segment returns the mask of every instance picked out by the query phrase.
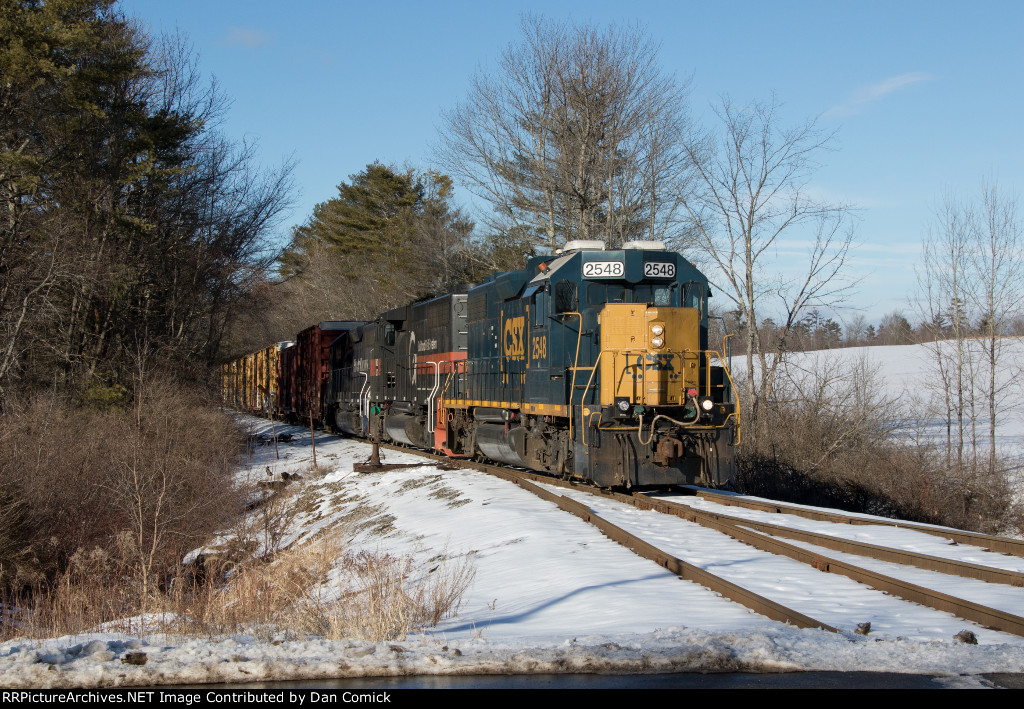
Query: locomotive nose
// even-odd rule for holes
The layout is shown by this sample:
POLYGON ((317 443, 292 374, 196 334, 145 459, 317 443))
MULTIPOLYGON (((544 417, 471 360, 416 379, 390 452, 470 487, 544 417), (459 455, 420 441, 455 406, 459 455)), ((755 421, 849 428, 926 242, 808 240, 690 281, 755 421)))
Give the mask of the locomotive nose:
POLYGON ((694 308, 648 306, 644 304, 607 303, 601 311, 601 383, 600 400, 602 406, 614 406, 623 413, 632 409, 631 405, 652 406, 681 406, 687 402, 686 390, 699 387, 699 311, 694 308), (628 409, 620 409, 623 402, 628 409))

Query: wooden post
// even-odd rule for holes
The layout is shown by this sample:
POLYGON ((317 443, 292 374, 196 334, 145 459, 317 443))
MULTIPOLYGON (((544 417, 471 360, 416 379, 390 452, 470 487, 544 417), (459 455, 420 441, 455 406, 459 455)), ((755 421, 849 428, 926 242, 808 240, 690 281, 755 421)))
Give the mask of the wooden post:
POLYGON ((370 465, 378 467, 381 465, 379 453, 379 435, 375 435, 372 439, 372 450, 371 454, 370 465))
POLYGON ((312 411, 310 411, 310 425, 312 446, 312 450, 313 464, 314 468, 318 467, 316 461, 315 438, 313 419, 312 411))
POLYGON ((269 408, 268 417, 270 418, 272 426, 272 433, 274 441, 275 455, 278 461, 280 457, 278 447, 278 442, 276 434, 276 426, 274 422, 274 414, 273 405, 269 403, 269 408))

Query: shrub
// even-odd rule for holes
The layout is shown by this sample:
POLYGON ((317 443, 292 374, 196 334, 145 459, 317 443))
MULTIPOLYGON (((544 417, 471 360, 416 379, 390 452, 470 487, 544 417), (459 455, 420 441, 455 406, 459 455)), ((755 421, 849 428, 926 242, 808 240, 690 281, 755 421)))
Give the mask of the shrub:
POLYGON ((914 430, 920 417, 918 404, 882 395, 885 389, 878 374, 864 360, 845 365, 830 357, 800 357, 801 368, 790 362, 781 371, 771 398, 762 401, 752 435, 746 437, 738 463, 737 488, 743 492, 772 498, 993 533, 1024 531, 1024 515, 1014 501, 1004 466, 991 475, 985 468, 987 460, 963 469, 951 469, 939 443, 914 430))
POLYGON ((197 545, 240 509, 241 501, 232 479, 241 437, 230 418, 207 405, 197 393, 157 378, 133 391, 131 406, 75 406, 54 397, 39 397, 23 405, 5 410, 0 418, 0 587, 11 597, 32 598, 27 605, 43 609, 65 604, 59 615, 69 613, 69 588, 106 584, 111 591, 129 592, 140 610, 188 549, 197 545), (107 559, 108 572, 94 566, 101 557, 107 559), (93 559, 85 572, 84 559, 93 559))

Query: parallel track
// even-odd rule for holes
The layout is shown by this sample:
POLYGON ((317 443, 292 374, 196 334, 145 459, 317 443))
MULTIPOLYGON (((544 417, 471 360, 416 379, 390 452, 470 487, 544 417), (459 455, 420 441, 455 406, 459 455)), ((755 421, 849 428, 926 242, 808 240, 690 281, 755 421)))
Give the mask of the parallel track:
MULTIPOLYGON (((627 494, 588 487, 538 474, 463 460, 456 460, 404 447, 384 446, 393 450, 411 453, 492 474, 515 483, 598 527, 606 536, 684 578, 698 583, 769 618, 803 627, 820 627, 836 633, 837 629, 727 581, 661 550, 599 516, 584 504, 541 488, 537 483, 583 491, 589 494, 676 516, 717 531, 761 550, 803 562, 823 572, 835 573, 889 594, 970 620, 986 627, 1024 636, 1024 618, 880 573, 785 542, 774 537, 786 537, 839 551, 953 575, 1016 586, 1024 586, 1024 574, 985 566, 841 539, 831 536, 743 519, 637 494, 627 494)), ((950 537, 952 532, 969 544, 983 538, 991 550, 994 540, 1015 541, 955 530, 938 529, 894 521, 879 520, 879 524, 888 524, 950 537)), ((792 509, 816 514, 812 519, 870 524, 873 520, 755 501, 752 508, 788 512, 792 509)), ((723 498, 736 501, 735 497, 708 493, 717 502, 723 498)))
MULTIPOLYGON (((713 512, 688 508, 733 526, 746 527, 774 537, 788 538, 845 553, 849 553, 870 558, 968 578, 1018 587, 1024 587, 1024 573, 989 566, 902 550, 842 538, 713 512)), ((658 501, 671 505, 677 504, 662 499, 658 501)), ((835 515, 845 521, 845 516, 835 515)))
POLYGON ((1024 557, 1024 540, 1020 540, 898 520, 888 520, 880 518, 867 518, 836 512, 828 512, 764 500, 757 500, 711 490, 695 490, 696 495, 722 505, 735 506, 774 513, 791 514, 818 521, 824 521, 854 525, 879 525, 903 528, 950 539, 958 543, 981 547, 990 551, 1024 557))

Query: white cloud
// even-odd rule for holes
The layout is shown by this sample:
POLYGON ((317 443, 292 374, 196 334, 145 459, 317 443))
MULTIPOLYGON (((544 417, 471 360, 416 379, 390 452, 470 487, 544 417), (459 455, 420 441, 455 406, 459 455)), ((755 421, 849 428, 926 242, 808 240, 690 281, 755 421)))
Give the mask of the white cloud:
POLYGON ((861 112, 869 105, 880 100, 889 94, 903 88, 920 82, 932 80, 935 76, 926 72, 910 72, 891 77, 875 84, 858 89, 843 103, 834 106, 825 111, 822 116, 826 118, 847 116, 861 112))
POLYGON ((221 44, 228 46, 240 46, 251 49, 258 49, 270 43, 271 39, 270 35, 255 29, 242 27, 232 27, 228 28, 226 36, 221 40, 221 44))

